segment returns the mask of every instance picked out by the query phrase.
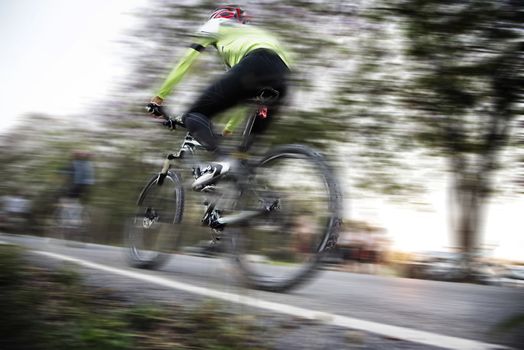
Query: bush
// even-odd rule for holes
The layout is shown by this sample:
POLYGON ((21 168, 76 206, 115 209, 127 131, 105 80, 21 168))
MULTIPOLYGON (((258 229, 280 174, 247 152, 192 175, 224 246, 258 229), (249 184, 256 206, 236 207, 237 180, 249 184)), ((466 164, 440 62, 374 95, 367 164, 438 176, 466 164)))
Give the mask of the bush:
POLYGON ((194 308, 182 308, 175 305, 136 305, 120 297, 113 291, 105 289, 85 286, 80 275, 70 266, 54 270, 32 267, 23 257, 23 252, 20 248, 0 245, 0 349, 77 349, 82 350, 100 349, 104 350, 188 348, 195 349, 265 349, 262 343, 268 339, 259 335, 264 333, 249 320, 243 319, 222 310, 218 304, 206 302, 194 308))

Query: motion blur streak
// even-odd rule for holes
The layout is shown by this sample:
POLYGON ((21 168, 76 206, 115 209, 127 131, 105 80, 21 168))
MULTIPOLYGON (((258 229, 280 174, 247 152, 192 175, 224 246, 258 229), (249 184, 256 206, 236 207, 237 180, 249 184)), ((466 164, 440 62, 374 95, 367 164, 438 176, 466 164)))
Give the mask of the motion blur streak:
POLYGON ((448 349, 467 350, 483 350, 510 349, 506 347, 464 339, 452 337, 400 327, 388 325, 351 318, 329 313, 320 312, 278 303, 271 302, 236 294, 218 291, 174 281, 158 276, 153 276, 132 271, 115 268, 64 255, 42 251, 33 251, 34 253, 55 259, 72 262, 88 268, 95 269, 159 285, 225 301, 263 309, 294 316, 319 321, 336 326, 367 331, 385 336, 448 349))

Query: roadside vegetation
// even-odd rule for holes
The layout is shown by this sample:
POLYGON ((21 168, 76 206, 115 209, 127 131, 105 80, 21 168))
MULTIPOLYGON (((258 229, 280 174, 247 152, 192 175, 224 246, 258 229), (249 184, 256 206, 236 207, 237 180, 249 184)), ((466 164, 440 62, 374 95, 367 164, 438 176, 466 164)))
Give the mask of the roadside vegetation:
POLYGON ((25 259, 23 250, 17 247, 0 245, 0 308, 2 312, 0 318, 0 348, 5 350, 14 349, 157 349, 268 349, 261 341, 267 342, 267 336, 262 337, 264 330, 262 326, 255 324, 254 320, 230 314, 222 309, 220 305, 212 302, 205 302, 195 307, 184 307, 177 305, 161 305, 157 304, 139 305, 123 298, 114 291, 108 289, 85 286, 81 277, 72 267, 54 270, 34 266, 25 259))

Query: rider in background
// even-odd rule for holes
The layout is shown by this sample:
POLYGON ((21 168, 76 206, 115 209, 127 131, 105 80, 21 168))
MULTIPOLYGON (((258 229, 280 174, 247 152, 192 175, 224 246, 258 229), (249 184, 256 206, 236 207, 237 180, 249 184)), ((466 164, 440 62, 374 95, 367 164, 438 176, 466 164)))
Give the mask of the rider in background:
POLYGON ((165 99, 180 81, 199 55, 209 46, 213 46, 224 61, 229 70, 207 88, 202 93, 183 116, 182 120, 191 135, 209 151, 216 152, 220 160, 212 163, 192 184, 195 189, 212 183, 235 167, 236 162, 226 156, 219 146, 218 137, 214 132, 210 119, 221 112, 247 100, 258 96, 264 88, 276 91, 277 99, 253 125, 252 135, 260 134, 265 131, 277 111, 281 101, 286 94, 289 69, 289 60, 283 47, 273 35, 261 29, 247 24, 248 18, 242 9, 232 6, 223 6, 214 11, 207 22, 197 31, 195 41, 169 75, 147 107, 149 113, 157 116, 164 115, 162 105, 165 99))
POLYGON ((78 150, 72 151, 72 159, 69 165, 65 171, 66 179, 66 188, 67 190, 66 197, 80 202, 85 201, 89 194, 91 188, 95 182, 94 168, 91 160, 92 156, 90 152, 78 150))

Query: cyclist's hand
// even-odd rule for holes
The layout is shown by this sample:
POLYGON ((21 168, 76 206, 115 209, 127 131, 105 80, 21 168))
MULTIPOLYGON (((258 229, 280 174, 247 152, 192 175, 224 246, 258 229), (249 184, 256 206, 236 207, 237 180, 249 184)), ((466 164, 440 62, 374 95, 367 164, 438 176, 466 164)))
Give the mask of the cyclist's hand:
POLYGON ((163 100, 160 96, 156 96, 151 99, 150 103, 146 105, 146 109, 149 114, 156 116, 163 116, 166 114, 165 113, 162 106, 163 100))
POLYGON ((151 102, 146 105, 146 111, 151 115, 158 117, 164 116, 165 114, 165 113, 162 106, 158 104, 151 102))

